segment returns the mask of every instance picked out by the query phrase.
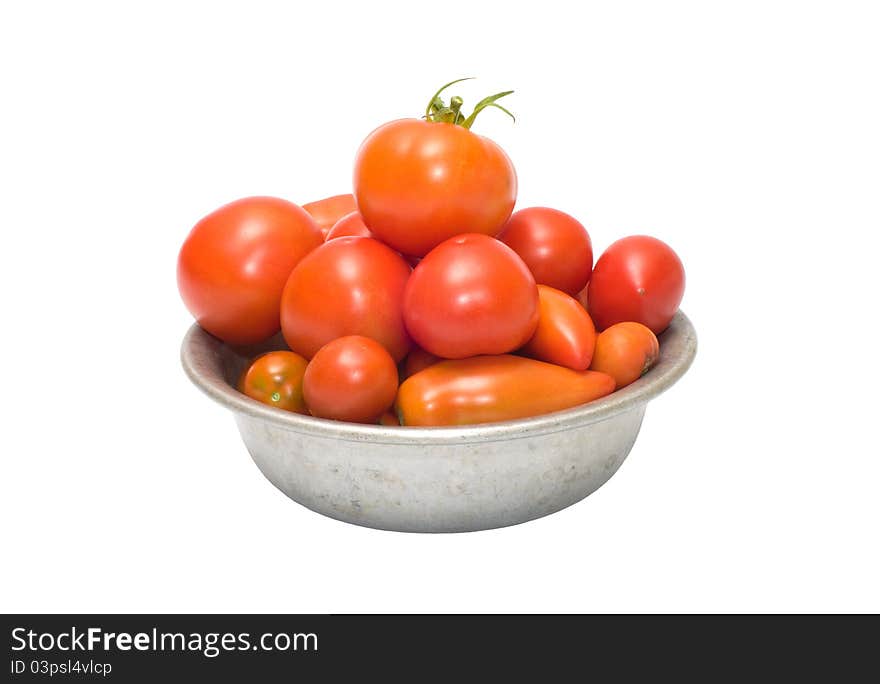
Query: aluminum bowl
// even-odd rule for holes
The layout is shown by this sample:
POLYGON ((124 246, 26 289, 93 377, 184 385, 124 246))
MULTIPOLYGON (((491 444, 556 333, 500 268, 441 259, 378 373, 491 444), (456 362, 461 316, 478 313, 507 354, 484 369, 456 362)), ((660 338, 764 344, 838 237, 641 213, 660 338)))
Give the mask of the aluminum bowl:
POLYGON ((338 520, 378 529, 413 532, 466 532, 513 525, 554 513, 590 495, 615 473, 635 443, 648 401, 666 390, 687 371, 696 353, 695 328, 681 311, 660 338, 660 359, 656 366, 636 382, 604 398, 579 407, 527 419, 462 427, 424 428, 363 425, 325 420, 272 408, 239 393, 233 385, 248 362, 261 351, 286 348, 279 337, 259 347, 232 348, 195 325, 186 333, 181 350, 182 365, 192 382, 214 400, 233 411, 241 436, 256 465, 270 482, 295 501, 312 510, 338 520))

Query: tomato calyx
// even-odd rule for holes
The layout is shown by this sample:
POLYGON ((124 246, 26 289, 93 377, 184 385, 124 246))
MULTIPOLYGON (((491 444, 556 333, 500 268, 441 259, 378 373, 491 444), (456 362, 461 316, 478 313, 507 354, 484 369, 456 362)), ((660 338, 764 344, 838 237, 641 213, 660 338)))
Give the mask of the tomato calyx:
POLYGON ((457 83, 467 80, 472 80, 472 77, 458 79, 448 83, 441 87, 430 100, 426 110, 424 118, 429 121, 440 123, 449 123, 470 129, 479 113, 492 106, 504 112, 515 121, 514 115, 502 105, 498 104, 497 100, 513 93, 514 91, 505 91, 491 95, 478 102, 469 116, 465 117, 461 110, 463 99, 456 95, 451 97, 449 105, 440 97, 441 93, 449 87, 457 83))

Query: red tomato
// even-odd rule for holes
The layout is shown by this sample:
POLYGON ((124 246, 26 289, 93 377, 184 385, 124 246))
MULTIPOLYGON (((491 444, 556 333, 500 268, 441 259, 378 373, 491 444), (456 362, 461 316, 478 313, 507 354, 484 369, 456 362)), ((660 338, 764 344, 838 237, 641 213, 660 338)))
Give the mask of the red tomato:
POLYGON ((382 345, 370 338, 354 335, 335 339, 324 346, 316 353, 306 369, 303 384, 305 400, 312 414, 318 417, 351 422, 376 423, 393 403, 398 387, 397 365, 382 345))
POLYGON ((497 237, 509 246, 522 258, 533 274, 537 283, 545 284, 574 296, 585 287, 590 278, 593 258, 591 239, 585 227, 570 215, 552 208, 532 207, 515 212, 497 237))
POLYGON ((538 326, 533 336, 522 349, 521 353, 536 359, 577 370, 585 370, 590 367, 596 341, 596 332, 591 318, 578 301, 562 291, 543 285, 538 285, 540 303, 539 308, 540 312, 538 326))
POLYGON ((516 199, 517 183, 514 167, 504 151, 492 141, 456 124, 413 119, 402 119, 385 124, 371 133, 362 144, 355 160, 354 190, 358 206, 365 222, 377 237, 391 247, 407 255, 422 256, 446 239, 465 232, 495 235, 509 218, 516 199))
POLYGON ((300 355, 287 351, 277 351, 267 353, 257 358, 242 375, 239 382, 239 390, 248 396, 267 405, 290 411, 307 415, 309 412, 304 401, 302 385, 304 375, 308 362, 300 355))
POLYGON ((250 197, 227 204, 199 221, 188 235, 179 253, 177 269, 178 286, 182 299, 201 327, 230 344, 241 345, 256 343, 276 333, 280 329, 279 306, 283 289, 290 273, 303 257, 321 244, 321 234, 311 217, 300 207, 282 199, 271 197, 250 197))
POLYGON ((588 290, 589 312, 598 329, 602 330, 618 322, 631 321, 642 323, 657 334, 663 331, 670 323, 680 304, 685 288, 685 275, 683 265, 674 251, 662 241, 648 236, 631 236, 619 240, 611 245, 597 261, 588 290))
POLYGON ((412 273, 404 294, 404 317, 407 329, 416 343, 430 353, 445 358, 456 359, 483 354, 502 354, 521 347, 534 333, 538 320, 538 294, 534 279, 522 260, 508 247, 494 238, 479 234, 465 234, 445 241, 425 256, 412 273))
POLYGON ((411 345, 404 326, 402 311, 403 291, 412 270, 400 255, 376 240, 362 237, 340 237, 324 243, 304 259, 293 271, 284 289, 281 305, 281 321, 283 336, 292 350, 310 359, 323 346, 336 338, 348 335, 365 335, 381 343, 396 360, 403 359, 411 345))
POLYGON ((360 213, 356 211, 341 217, 331 229, 326 236, 325 241, 340 237, 347 236, 374 237, 372 233, 364 223, 360 213))
POLYGON ((340 194, 302 205, 303 209, 311 215, 320 229, 323 237, 326 238, 327 234, 339 219, 348 214, 358 209, 353 194, 340 194))
POLYGON ((442 360, 441 358, 415 346, 409 353, 406 358, 404 368, 404 377, 408 377, 442 360))

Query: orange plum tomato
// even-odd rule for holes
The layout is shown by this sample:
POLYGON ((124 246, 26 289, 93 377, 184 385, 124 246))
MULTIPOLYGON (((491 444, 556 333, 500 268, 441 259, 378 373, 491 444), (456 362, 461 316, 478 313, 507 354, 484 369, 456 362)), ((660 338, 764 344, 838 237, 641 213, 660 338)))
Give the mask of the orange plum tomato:
POLYGON ((598 335, 594 355, 592 360, 591 369, 608 374, 614 378, 617 389, 621 388, 635 381, 655 364, 659 357, 659 342, 653 332, 644 325, 634 322, 621 322, 608 327, 598 335))
POLYGON ((521 350, 524 355, 544 361, 577 370, 585 370, 590 367, 596 341, 596 331, 590 316, 576 299, 561 291, 545 285, 538 285, 539 297, 539 322, 534 335, 521 350))

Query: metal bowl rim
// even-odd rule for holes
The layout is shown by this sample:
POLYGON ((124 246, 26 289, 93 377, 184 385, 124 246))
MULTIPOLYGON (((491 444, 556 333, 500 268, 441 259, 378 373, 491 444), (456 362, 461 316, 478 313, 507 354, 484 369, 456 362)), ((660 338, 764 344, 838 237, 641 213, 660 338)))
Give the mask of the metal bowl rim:
POLYGON ((661 355, 658 364, 634 383, 603 398, 574 408, 524 419, 456 427, 409 427, 369 425, 326 420, 285 411, 262 404, 239 392, 225 380, 221 355, 225 344, 195 324, 187 332, 181 345, 181 361, 186 374, 197 387, 214 400, 234 412, 265 421, 274 427, 289 431, 345 441, 416 446, 501 441, 558 432, 602 421, 646 403, 670 387, 688 370, 696 354, 697 340, 693 325, 684 313, 679 311, 668 328, 661 336, 661 355))

